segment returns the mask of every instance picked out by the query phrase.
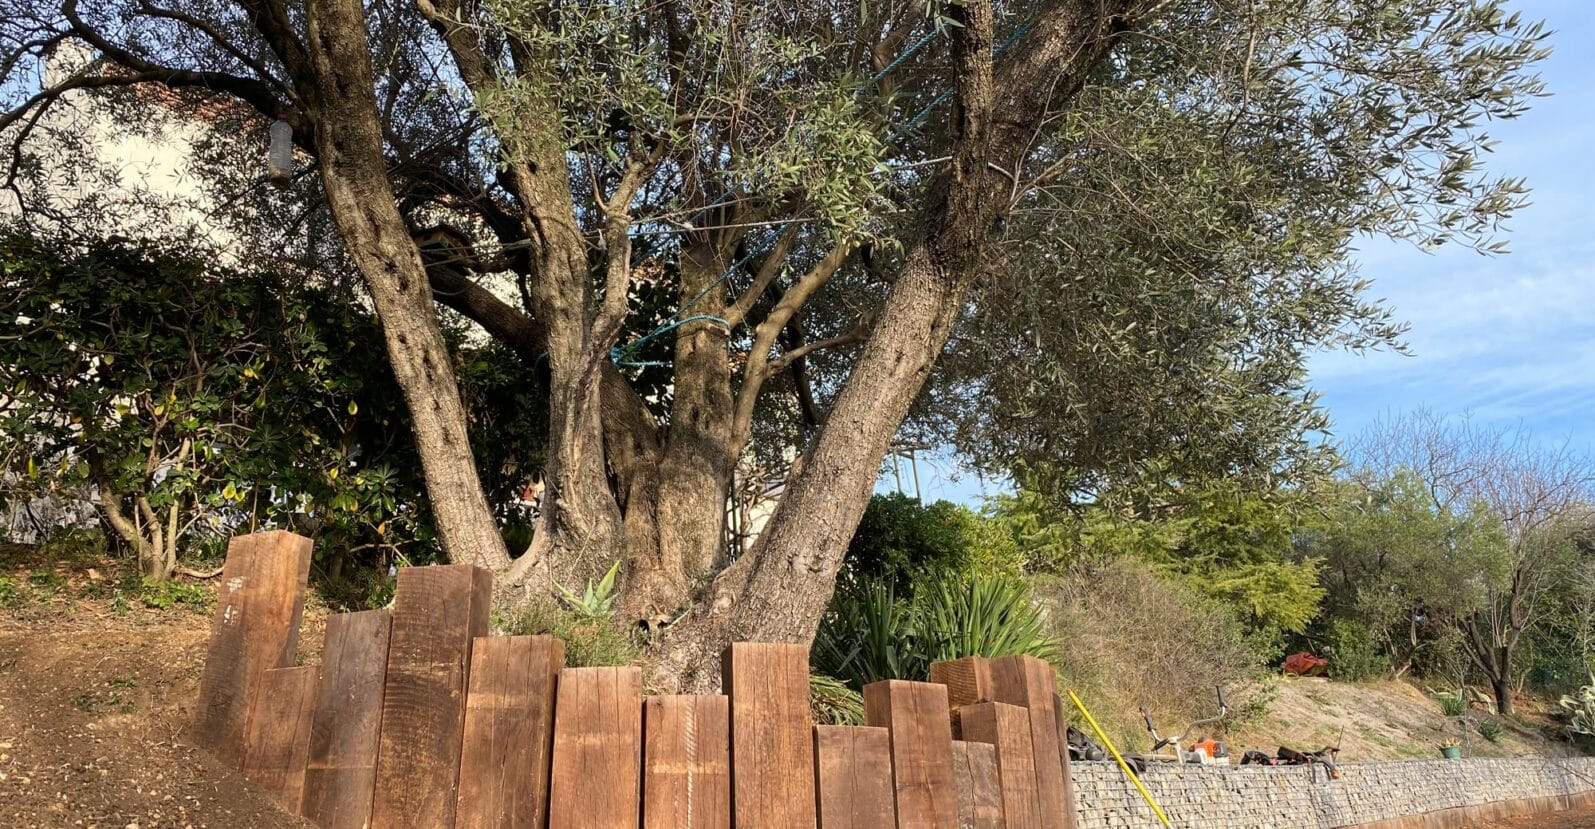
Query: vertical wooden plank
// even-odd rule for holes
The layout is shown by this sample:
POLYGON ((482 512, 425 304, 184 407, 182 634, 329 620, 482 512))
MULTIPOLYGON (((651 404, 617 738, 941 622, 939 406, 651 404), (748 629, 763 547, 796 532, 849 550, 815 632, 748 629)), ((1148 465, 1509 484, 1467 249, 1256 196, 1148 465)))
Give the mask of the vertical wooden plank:
POLYGON ((816 822, 814 769, 807 646, 791 644, 735 643, 725 653, 722 678, 730 698, 734 824, 740 827, 778 827, 782 829, 813 829, 816 822))
POLYGON ((201 679, 192 742, 236 766, 242 763, 251 704, 258 696, 258 685, 268 669, 293 666, 311 554, 311 540, 288 532, 275 531, 235 537, 231 540, 217 599, 207 656, 201 679))
POLYGON ((996 746, 985 743, 956 740, 952 743, 955 782, 958 795, 960 829, 1005 829, 1004 811, 997 767, 996 746))
POLYGON ((949 705, 954 712, 964 706, 993 701, 993 685, 989 661, 986 657, 972 656, 949 661, 933 663, 930 668, 930 681, 947 686, 949 705))
POLYGON ((815 726, 815 757, 819 829, 877 829, 896 825, 889 732, 885 727, 815 726))
POLYGON ((958 822, 957 799, 952 770, 952 737, 946 687, 938 684, 888 680, 864 686, 866 720, 868 725, 889 727, 898 827, 917 829, 956 829, 958 822))
POLYGON ((388 610, 374 610, 332 616, 328 618, 316 707, 313 716, 302 813, 323 829, 365 829, 370 818, 376 774, 378 745, 391 625, 388 610))
MULTIPOLYGON (((1072 805, 1077 804, 1074 785, 1072 780, 1071 759, 1069 753, 1068 732, 1068 713, 1064 706, 1061 695, 1055 690, 1053 694, 1054 719, 1056 724, 1057 742, 1065 802, 1072 805)), ((1077 816, 1077 810, 1071 809, 1067 826, 1072 829, 1077 816)))
POLYGON ((489 636, 476 638, 472 646, 455 829, 540 829, 546 824, 556 682, 564 661, 564 642, 551 636, 489 636))
POLYGON ((990 660, 994 701, 1016 705, 1028 710, 1043 829, 1075 829, 1075 807, 1070 789, 1066 784, 1064 764, 1060 750, 1055 709, 1056 677, 1050 665, 1038 658, 1025 655, 1013 655, 990 660))
POLYGON ((731 829, 731 785, 729 719, 729 700, 721 695, 648 696, 644 706, 643 829, 731 829))
POLYGON ((642 680, 639 668, 576 668, 563 671, 559 677, 554 729, 549 829, 635 829, 639 826, 642 728, 642 680))
POLYGON ((294 814, 300 814, 313 709, 316 699, 318 668, 314 666, 269 669, 265 672, 258 686, 260 695, 251 713, 242 765, 244 775, 272 797, 284 810, 294 814))
POLYGON ((995 755, 1006 829, 1039 829, 1043 826, 1036 770, 1038 759, 1033 747, 1029 711, 1017 706, 1001 703, 984 703, 961 708, 958 714, 965 740, 995 745, 995 755))
POLYGON ((452 826, 462 745, 470 648, 473 638, 486 634, 491 584, 487 571, 467 565, 402 568, 399 573, 392 619, 389 659, 383 698, 376 781, 371 818, 372 829, 396 829, 423 826, 447 829, 452 826))

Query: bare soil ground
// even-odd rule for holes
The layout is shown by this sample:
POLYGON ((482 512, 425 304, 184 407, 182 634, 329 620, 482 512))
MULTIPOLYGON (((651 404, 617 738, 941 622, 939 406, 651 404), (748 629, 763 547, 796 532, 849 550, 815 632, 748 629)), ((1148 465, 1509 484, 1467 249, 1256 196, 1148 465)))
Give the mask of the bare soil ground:
POLYGON ((108 827, 112 829, 309 827, 283 813, 233 771, 184 741, 208 639, 209 619, 202 591, 191 591, 167 608, 147 606, 144 598, 162 605, 167 598, 143 593, 105 575, 113 565, 44 567, 9 550, 0 551, 0 787, 0 826, 28 829, 53 827, 108 827))
POLYGON ((1595 810, 1585 809, 1565 812, 1517 818, 1480 825, 1473 829, 1595 829, 1595 810))
POLYGON ((1515 700, 1520 714, 1514 719, 1496 717, 1481 709, 1471 710, 1462 722, 1444 716, 1439 704, 1420 688, 1408 682, 1342 683, 1319 678, 1280 679, 1276 698, 1269 704, 1267 713, 1247 723, 1227 738, 1231 747, 1242 746, 1271 752, 1279 745, 1310 751, 1340 743, 1342 761, 1355 761, 1438 757, 1438 743, 1447 736, 1462 739, 1465 755, 1491 757, 1536 756, 1570 756, 1578 753, 1571 744, 1557 737, 1558 726, 1543 702, 1526 697, 1515 700), (1491 719, 1503 726, 1498 741, 1490 741, 1479 733, 1478 724, 1491 719))

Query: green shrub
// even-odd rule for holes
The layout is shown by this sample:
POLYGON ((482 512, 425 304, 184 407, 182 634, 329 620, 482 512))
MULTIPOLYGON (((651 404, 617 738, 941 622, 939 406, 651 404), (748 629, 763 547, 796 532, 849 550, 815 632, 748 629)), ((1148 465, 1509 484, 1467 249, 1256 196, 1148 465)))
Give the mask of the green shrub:
POLYGON ((1492 743, 1498 742, 1504 733, 1504 729, 1500 722, 1492 719, 1486 719, 1479 722, 1477 726, 1477 730, 1479 734, 1492 743))
POLYGON ((528 602, 506 613, 500 621, 505 632, 514 635, 553 635, 564 641, 566 665, 572 667, 602 667, 631 665, 639 661, 640 647, 631 632, 624 629, 609 617, 593 617, 562 608, 550 600, 528 602))
POLYGON ((1367 681, 1382 678, 1389 672, 1389 663, 1381 650, 1377 638, 1366 624, 1350 619, 1336 618, 1330 620, 1326 626, 1324 638, 1326 643, 1329 662, 1326 673, 1333 679, 1344 681, 1367 681))
POLYGON ((20 585, 13 579, 9 577, 0 577, 0 607, 13 609, 21 606, 27 601, 20 585))
POLYGON ((976 655, 994 657, 1021 653, 1055 660, 1058 648, 1024 582, 1008 578, 958 578, 944 575, 921 584, 912 599, 899 598, 888 585, 876 584, 838 594, 819 629, 811 653, 816 671, 845 680, 853 689, 883 679, 924 679, 932 662, 976 655))
POLYGON ((830 725, 864 725, 863 697, 841 680, 820 674, 812 674, 810 678, 811 706, 814 720, 817 724, 830 725))
POLYGON ((214 592, 202 585, 144 577, 140 585, 139 600, 149 608, 165 609, 180 605, 197 610, 209 608, 214 603, 214 592))
POLYGON ((943 576, 971 573, 1017 575, 1022 562, 1013 539, 998 523, 961 505, 941 500, 927 505, 910 496, 894 493, 873 496, 849 545, 838 580, 843 589, 859 589, 874 584, 885 584, 902 597, 912 594, 916 586, 943 576))
POLYGON ((1223 685, 1231 708, 1230 724, 1265 713, 1274 688, 1265 682, 1265 658, 1273 645, 1249 632, 1232 605, 1206 595, 1183 578, 1165 575, 1146 563, 1128 557, 1076 564, 1055 578, 1038 584, 1035 591, 1057 641, 1068 643, 1059 668, 1062 683, 1078 692, 1110 737, 1124 750, 1143 750, 1150 746, 1137 709, 1144 703, 1158 722, 1168 725, 1214 715, 1216 708, 1213 686, 1223 685))

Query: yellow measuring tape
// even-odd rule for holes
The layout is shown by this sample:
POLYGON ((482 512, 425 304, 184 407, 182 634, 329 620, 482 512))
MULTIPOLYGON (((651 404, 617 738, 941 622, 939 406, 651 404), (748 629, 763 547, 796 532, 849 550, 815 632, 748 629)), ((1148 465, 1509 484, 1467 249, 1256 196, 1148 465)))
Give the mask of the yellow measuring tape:
POLYGON ((1131 768, 1120 754, 1075 693, 1071 690, 1066 690, 1067 695, 1131 781, 1165 827, 1170 825, 1169 819, 1131 768))

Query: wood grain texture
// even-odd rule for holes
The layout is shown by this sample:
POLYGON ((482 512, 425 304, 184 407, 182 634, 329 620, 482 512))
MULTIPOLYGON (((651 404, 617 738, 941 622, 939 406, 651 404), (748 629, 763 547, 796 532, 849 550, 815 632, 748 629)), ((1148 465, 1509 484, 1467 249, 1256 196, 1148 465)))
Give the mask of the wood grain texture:
POLYGON ((313 666, 267 669, 259 684, 259 697, 253 707, 246 733, 246 746, 241 766, 244 775, 269 795, 287 812, 300 815, 319 668, 313 666))
POLYGON ((784 829, 812 829, 816 823, 815 789, 807 646, 790 644, 736 643, 729 647, 724 657, 722 679, 730 699, 733 784, 733 805, 737 827, 780 827, 784 829))
POLYGON ((554 729, 549 829, 634 829, 639 826, 642 740, 642 680, 639 668, 572 668, 560 673, 554 729))
POLYGON ((720 695, 649 696, 644 703, 643 829, 731 829, 731 783, 728 698, 720 695))
POLYGON ((955 740, 953 744, 953 762, 955 782, 958 796, 960 829, 1006 829, 1002 798, 997 768, 996 747, 990 744, 955 740))
POLYGON ((316 707, 312 722, 302 813, 323 829, 364 829, 370 818, 376 774, 377 754, 391 625, 388 610, 365 611, 328 617, 316 707))
POLYGON ((214 753, 226 763, 237 766, 242 764, 251 705, 258 696, 258 686, 267 670, 294 666, 311 550, 311 540, 291 533, 274 531, 232 538, 220 585, 191 737, 193 743, 214 753))
POLYGON ((873 829, 896 826, 889 729, 875 727, 815 726, 815 762, 818 793, 818 821, 820 829, 873 829))
POLYGON ((452 827, 463 738, 469 655, 473 638, 487 634, 491 579, 487 571, 467 565, 402 568, 399 572, 392 621, 388 669, 385 682, 371 825, 375 829, 411 829, 415 827, 452 827))
POLYGON ((541 829, 546 823, 552 747, 556 682, 564 663, 564 642, 552 636, 492 636, 475 638, 472 648, 455 829, 541 829))
POLYGON ((930 670, 930 681, 947 686, 949 706, 955 712, 963 706, 992 701, 993 687, 989 661, 986 657, 973 656, 950 661, 932 663, 930 670))
POLYGON ((994 701, 1016 705, 1027 709, 1029 716, 1043 829, 1074 829, 1076 818, 1075 806, 1065 777, 1064 762, 1061 757, 1055 709, 1057 695, 1056 676, 1050 665, 1038 658, 1025 655, 1013 655, 990 660, 994 701))
POLYGON ((864 686, 866 720, 869 725, 889 727, 898 827, 917 829, 957 829, 958 809, 952 769, 952 736, 946 686, 939 684, 888 680, 864 686))
MULTIPOLYGON (((1068 749, 1068 711, 1065 707, 1061 695, 1055 691, 1053 695, 1054 717, 1056 727, 1059 762, 1061 767, 1064 797, 1066 803, 1077 804, 1071 768, 1071 760, 1068 749)), ((1077 812, 1071 810, 1069 817, 1070 823, 1065 824, 1072 828, 1077 818, 1077 812)))
POLYGON ((964 738, 969 741, 994 745, 1003 812, 1007 829, 1038 829, 1042 826, 1041 805, 1036 771, 1037 759, 1034 752, 1029 713, 1026 709, 1003 703, 984 703, 960 708, 959 717, 964 738))

